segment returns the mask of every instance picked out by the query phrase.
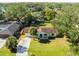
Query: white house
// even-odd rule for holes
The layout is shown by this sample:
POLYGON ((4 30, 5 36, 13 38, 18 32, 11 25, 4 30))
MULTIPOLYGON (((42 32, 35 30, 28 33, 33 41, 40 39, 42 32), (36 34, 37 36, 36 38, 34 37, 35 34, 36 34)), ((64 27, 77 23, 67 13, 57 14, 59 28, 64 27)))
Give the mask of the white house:
POLYGON ((57 37, 55 36, 59 33, 54 29, 50 28, 38 28, 37 31, 37 37, 40 39, 48 39, 50 37, 57 37))

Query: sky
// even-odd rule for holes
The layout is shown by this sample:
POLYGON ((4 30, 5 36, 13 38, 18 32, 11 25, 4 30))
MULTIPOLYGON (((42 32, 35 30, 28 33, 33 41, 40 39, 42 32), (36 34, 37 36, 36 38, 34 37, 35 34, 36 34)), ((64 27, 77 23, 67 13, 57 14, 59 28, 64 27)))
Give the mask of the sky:
POLYGON ((0 0, 0 3, 5 3, 18 2, 79 2, 79 0, 0 0))

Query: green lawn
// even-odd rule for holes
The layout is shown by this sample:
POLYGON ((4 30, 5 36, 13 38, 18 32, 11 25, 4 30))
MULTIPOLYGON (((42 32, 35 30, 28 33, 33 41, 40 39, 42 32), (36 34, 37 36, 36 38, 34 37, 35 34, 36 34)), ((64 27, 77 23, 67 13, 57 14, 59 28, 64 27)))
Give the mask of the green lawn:
POLYGON ((11 53, 10 50, 5 47, 4 47, 0 49, 0 56, 15 56, 16 54, 15 53, 11 53))
POLYGON ((54 26, 50 23, 44 23, 44 25, 38 27, 49 27, 54 28, 54 26))
POLYGON ((37 56, 69 56, 74 55, 71 51, 69 45, 69 43, 63 38, 56 38, 55 40, 51 40, 51 42, 49 43, 39 43, 38 41, 32 40, 31 43, 29 50, 29 54, 31 54, 37 56))

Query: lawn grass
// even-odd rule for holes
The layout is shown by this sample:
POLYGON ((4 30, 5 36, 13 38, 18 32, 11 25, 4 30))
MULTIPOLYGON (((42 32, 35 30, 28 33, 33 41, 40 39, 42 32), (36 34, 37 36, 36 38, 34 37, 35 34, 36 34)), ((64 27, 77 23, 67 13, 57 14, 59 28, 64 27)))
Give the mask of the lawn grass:
POLYGON ((32 39, 31 44, 29 50, 29 54, 31 54, 37 56, 70 56, 74 55, 70 49, 69 44, 67 41, 62 38, 56 38, 55 40, 51 40, 51 42, 49 43, 41 43, 37 41, 33 40, 32 39))
POLYGON ((48 23, 44 23, 44 25, 42 26, 38 26, 41 27, 49 27, 54 28, 54 27, 50 22, 48 23))
POLYGON ((0 49, 0 56, 15 56, 17 54, 15 53, 11 53, 10 50, 5 47, 4 47, 0 49))

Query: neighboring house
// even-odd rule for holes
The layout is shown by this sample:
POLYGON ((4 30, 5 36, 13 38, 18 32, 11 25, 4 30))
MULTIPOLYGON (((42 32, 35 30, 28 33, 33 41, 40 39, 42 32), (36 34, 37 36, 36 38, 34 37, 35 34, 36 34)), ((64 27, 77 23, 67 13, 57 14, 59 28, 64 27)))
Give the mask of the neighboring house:
POLYGON ((48 39, 50 37, 54 37, 59 33, 57 31, 51 28, 38 28, 37 31, 37 37, 40 39, 48 39))
POLYGON ((18 29, 19 31, 20 25, 16 22, 3 22, 5 23, 0 23, 0 37, 5 37, 10 35, 14 35, 14 34, 18 29))

